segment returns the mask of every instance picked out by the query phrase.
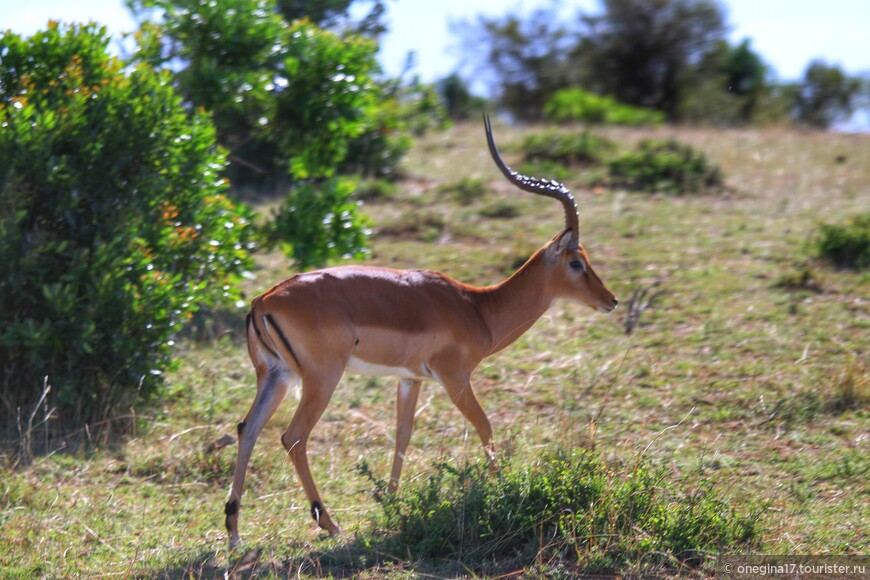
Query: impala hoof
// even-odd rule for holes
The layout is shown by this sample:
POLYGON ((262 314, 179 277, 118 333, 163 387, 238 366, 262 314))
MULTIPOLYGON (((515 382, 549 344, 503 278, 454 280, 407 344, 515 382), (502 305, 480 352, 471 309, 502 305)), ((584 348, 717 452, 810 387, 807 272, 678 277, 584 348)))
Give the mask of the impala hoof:
POLYGON ((339 526, 331 522, 330 522, 328 526, 324 527, 328 533, 331 537, 337 536, 341 534, 341 530, 339 526))
POLYGON ((322 505, 319 501, 313 501, 311 508, 311 515, 319 527, 327 531, 330 536, 335 536, 340 534, 341 532, 340 528, 334 523, 324 509, 322 505))

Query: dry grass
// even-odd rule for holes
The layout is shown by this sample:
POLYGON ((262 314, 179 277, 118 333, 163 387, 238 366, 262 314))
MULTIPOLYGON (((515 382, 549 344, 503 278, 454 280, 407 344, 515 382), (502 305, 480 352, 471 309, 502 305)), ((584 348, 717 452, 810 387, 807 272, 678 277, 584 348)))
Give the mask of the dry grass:
MULTIPOLYGON (((768 501, 762 550, 768 553, 866 554, 870 549, 868 365, 870 361, 870 276, 806 263, 806 241, 819 221, 836 221, 866 208, 870 193, 870 137, 772 130, 722 131, 664 128, 652 130, 612 129, 606 135, 624 145, 646 137, 675 137, 698 148, 723 167, 732 194, 674 198, 616 191, 591 192, 574 187, 581 206, 581 237, 599 273, 622 299, 663 277, 660 296, 626 337, 623 310, 606 317, 570 303, 557 303, 523 339, 483 364, 476 377, 477 392, 489 413, 504 457, 518 464, 533 462, 545 450, 588 446, 613 459, 644 458, 667 465, 673 481, 690 486, 698 477, 709 478, 737 509, 768 501), (787 288, 777 282, 802 267, 810 267, 821 289, 787 288)), ((322 573, 403 576, 418 571, 461 573, 461 563, 434 563, 365 550, 368 528, 379 507, 370 498, 370 482, 353 470, 364 458, 376 474, 386 474, 392 448, 395 391, 393 381, 347 377, 312 437, 312 465, 325 500, 347 533, 340 539, 325 539, 311 527, 303 495, 278 440, 294 406, 286 403, 262 434, 253 459, 240 520, 249 556, 226 554, 222 509, 235 455, 234 447, 207 453, 208 444, 233 430, 253 398, 254 380, 239 335, 181 345, 182 367, 170 377, 171 391, 164 404, 142 417, 135 437, 122 444, 36 459, 32 468, 0 473, 0 568, 11 577, 117 576, 208 577, 234 571, 279 576, 322 573)), ((366 205, 381 235, 373 237, 372 263, 398 267, 430 267, 477 285, 498 281, 561 226, 561 208, 512 189, 491 165, 479 125, 470 123, 420 141, 407 159, 407 177, 391 199, 366 205), (439 187, 482 178, 485 191, 462 204, 439 187), (515 217, 487 217, 482 209, 506 200, 516 208, 515 217)), ((475 436, 438 387, 430 383, 421 391, 421 407, 403 475, 410 481, 428 476, 437 460, 460 464, 482 458, 475 436)), ((265 256, 246 291, 251 296, 290 273, 278 254, 265 256)), ((514 131, 496 125, 496 135, 510 163, 520 159, 515 147, 534 127, 514 131)))

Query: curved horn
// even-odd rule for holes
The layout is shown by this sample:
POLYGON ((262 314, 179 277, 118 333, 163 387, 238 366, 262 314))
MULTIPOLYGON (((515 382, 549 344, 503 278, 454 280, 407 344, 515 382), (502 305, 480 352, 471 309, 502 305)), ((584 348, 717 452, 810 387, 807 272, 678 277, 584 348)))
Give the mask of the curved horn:
POLYGON ((554 180, 542 180, 517 173, 507 166, 500 155, 493 138, 490 119, 488 114, 484 114, 484 119, 487 141, 491 155, 495 163, 508 180, 521 189, 525 191, 559 200, 563 206, 567 228, 571 233, 575 244, 579 239, 579 226, 578 209, 574 198, 569 189, 563 184, 554 180))

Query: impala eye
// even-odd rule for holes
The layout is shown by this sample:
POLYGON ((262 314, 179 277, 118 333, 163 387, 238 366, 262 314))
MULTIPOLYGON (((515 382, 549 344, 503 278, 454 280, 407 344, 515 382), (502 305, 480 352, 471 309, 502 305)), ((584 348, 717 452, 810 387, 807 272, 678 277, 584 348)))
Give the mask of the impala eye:
POLYGON ((581 271, 585 270, 585 266, 582 261, 576 260, 574 260, 569 263, 569 267, 570 267, 575 270, 579 270, 581 271))

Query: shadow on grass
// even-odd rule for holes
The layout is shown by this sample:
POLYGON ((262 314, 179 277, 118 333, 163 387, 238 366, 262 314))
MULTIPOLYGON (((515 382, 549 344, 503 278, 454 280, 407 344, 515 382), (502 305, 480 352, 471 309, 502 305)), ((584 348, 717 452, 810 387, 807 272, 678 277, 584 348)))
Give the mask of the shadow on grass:
POLYGON ((447 560, 415 561, 382 551, 386 544, 380 543, 373 544, 370 540, 357 537, 340 545, 318 547, 319 540, 315 540, 314 544, 307 543, 288 546, 286 550, 277 550, 270 546, 255 546, 231 553, 228 558, 223 551, 202 551, 157 570, 142 570, 142 577, 165 579, 196 578, 200 579, 293 577, 306 576, 340 578, 403 576, 455 577, 468 575, 473 571, 458 560, 447 560))
MULTIPOLYGON (((408 553, 404 557, 383 551, 389 542, 372 543, 359 537, 337 546, 319 548, 310 544, 291 546, 294 555, 280 554, 270 546, 253 547, 233 554, 227 559, 225 553, 210 551, 200 553, 188 559, 158 570, 143 570, 142 577, 165 579, 281 578, 298 577, 350 578, 417 577, 439 578, 484 577, 510 578, 547 576, 579 578, 609 578, 627 574, 616 569, 604 570, 595 566, 588 568, 565 560, 565 554, 550 554, 549 558, 532 558, 530 562, 517 558, 489 559, 485 561, 472 557, 467 560, 440 558, 431 559, 415 558, 408 553)), ((643 568, 639 575, 629 571, 628 576, 669 577, 688 574, 692 576, 705 575, 701 569, 677 561, 665 566, 661 562, 643 568)), ((659 555, 649 554, 657 559, 659 555)))

